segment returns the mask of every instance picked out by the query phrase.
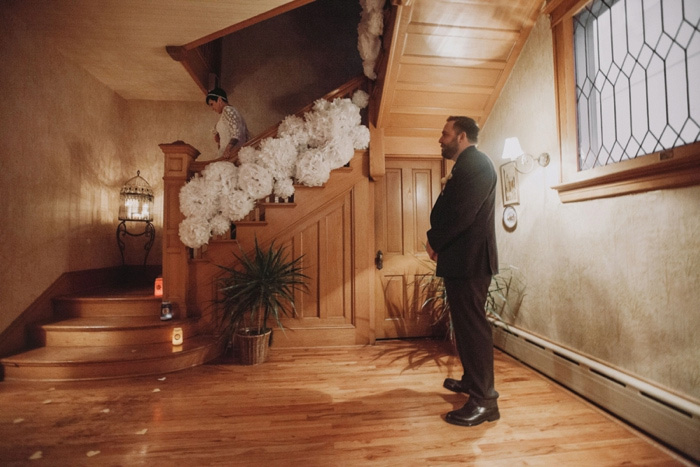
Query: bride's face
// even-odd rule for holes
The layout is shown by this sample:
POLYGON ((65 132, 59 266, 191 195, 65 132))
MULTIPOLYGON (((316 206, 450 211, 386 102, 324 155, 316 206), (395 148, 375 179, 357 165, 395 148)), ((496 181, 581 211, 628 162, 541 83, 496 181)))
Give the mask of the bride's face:
POLYGON ((226 105, 226 103, 223 99, 219 97, 214 101, 213 99, 208 101, 210 102, 208 104, 217 114, 221 114, 223 110, 226 105))

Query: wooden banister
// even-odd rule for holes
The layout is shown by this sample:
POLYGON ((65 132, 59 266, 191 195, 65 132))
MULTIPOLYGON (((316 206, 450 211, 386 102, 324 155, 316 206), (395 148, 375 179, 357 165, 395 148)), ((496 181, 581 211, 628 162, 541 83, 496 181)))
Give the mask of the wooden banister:
MULTIPOLYGON (((189 302, 188 288, 190 284, 189 262, 191 255, 190 249, 183 244, 179 237, 179 224, 185 219, 180 210, 179 192, 193 174, 200 172, 210 163, 222 160, 218 159, 198 162, 196 160, 200 153, 197 149, 182 141, 177 141, 172 143, 159 145, 165 156, 164 171, 164 191, 163 224, 164 233, 163 250, 163 273, 164 293, 163 300, 171 301, 175 313, 181 318, 189 316, 188 310, 196 309, 189 302)), ((351 96, 352 92, 367 87, 367 79, 361 75, 354 78, 322 97, 329 100, 351 96)), ((276 136, 280 122, 246 143, 246 146, 258 146, 263 139, 276 136)), ((301 116, 313 109, 313 101, 295 114, 301 116)))
POLYGON ((199 155, 199 151, 190 145, 181 141, 177 141, 172 143, 159 145, 165 156, 164 167, 164 194, 163 227, 164 234, 163 245, 163 300, 172 302, 174 315, 179 318, 184 318, 188 316, 187 308, 189 275, 188 260, 189 250, 179 239, 179 224, 185 218, 180 210, 179 194, 182 187, 187 181, 189 176, 189 168, 199 155))
MULTIPOLYGON (((363 75, 358 75, 342 85, 327 94, 321 98, 331 101, 337 98, 342 98, 349 97, 357 90, 361 89, 367 91, 368 79, 363 75)), ((279 127, 282 122, 277 123, 245 143, 244 147, 252 146, 257 147, 264 139, 276 136, 279 127)), ((191 171, 194 173, 199 172, 210 163, 224 160, 222 159, 216 159, 212 160, 192 163, 191 171)), ((314 102, 312 102, 293 114, 301 117, 306 113, 312 110, 314 102)))

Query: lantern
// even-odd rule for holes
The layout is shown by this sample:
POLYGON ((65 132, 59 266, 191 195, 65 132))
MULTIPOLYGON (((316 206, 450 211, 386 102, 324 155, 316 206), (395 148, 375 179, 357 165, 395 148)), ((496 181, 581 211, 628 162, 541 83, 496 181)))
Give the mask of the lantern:
POLYGON ((155 239, 155 229, 152 224, 153 216, 153 192, 148 182, 140 176, 140 171, 137 171, 137 175, 126 182, 120 190, 120 202, 118 218, 121 222, 117 228, 117 242, 120 249, 123 264, 125 263, 124 254, 125 247, 124 238, 126 235, 133 236, 145 236, 147 240, 146 244, 144 248, 146 252, 143 265, 147 264, 147 258, 155 239), (145 222, 145 227, 143 232, 134 234, 127 229, 127 222, 145 222))

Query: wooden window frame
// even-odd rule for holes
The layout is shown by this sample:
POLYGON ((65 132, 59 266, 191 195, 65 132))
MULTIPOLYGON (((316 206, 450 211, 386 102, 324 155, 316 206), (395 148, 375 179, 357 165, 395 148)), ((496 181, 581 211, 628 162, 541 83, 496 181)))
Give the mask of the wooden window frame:
POLYGON ((550 0, 543 9, 543 13, 550 16, 553 39, 556 100, 558 111, 558 127, 560 143, 560 184, 552 187, 557 190, 562 202, 580 201, 662 189, 700 184, 700 142, 690 144, 608 165, 580 171, 578 157, 577 114, 575 88, 573 17, 585 7, 591 0, 550 0))

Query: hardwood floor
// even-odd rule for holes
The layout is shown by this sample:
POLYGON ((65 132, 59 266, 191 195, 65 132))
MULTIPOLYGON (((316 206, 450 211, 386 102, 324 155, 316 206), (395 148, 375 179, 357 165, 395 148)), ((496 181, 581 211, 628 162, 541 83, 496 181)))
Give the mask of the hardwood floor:
POLYGON ((500 466, 525 465, 691 465, 501 352, 496 351, 496 374, 501 420, 471 428, 455 427, 441 419, 447 411, 460 407, 466 398, 441 388, 444 377, 460 377, 459 360, 447 353, 445 343, 427 340, 378 342, 376 346, 317 349, 272 348, 269 362, 248 368, 223 359, 198 367, 162 375, 112 380, 51 383, 0 382, 0 465, 150 465, 302 465, 306 466, 381 465, 477 465, 500 466))

